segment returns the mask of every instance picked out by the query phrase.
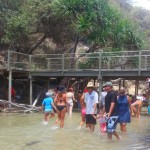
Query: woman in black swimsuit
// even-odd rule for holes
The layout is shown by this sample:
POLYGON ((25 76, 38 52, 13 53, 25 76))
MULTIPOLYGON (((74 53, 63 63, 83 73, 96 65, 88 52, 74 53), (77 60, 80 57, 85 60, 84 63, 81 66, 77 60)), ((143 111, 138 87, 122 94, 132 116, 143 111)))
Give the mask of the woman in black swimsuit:
POLYGON ((64 86, 60 86, 58 89, 58 94, 56 96, 54 101, 55 103, 56 104, 58 117, 60 121, 60 128, 63 128, 64 126, 64 122, 66 111, 66 106, 67 102, 66 98, 65 87, 64 86))

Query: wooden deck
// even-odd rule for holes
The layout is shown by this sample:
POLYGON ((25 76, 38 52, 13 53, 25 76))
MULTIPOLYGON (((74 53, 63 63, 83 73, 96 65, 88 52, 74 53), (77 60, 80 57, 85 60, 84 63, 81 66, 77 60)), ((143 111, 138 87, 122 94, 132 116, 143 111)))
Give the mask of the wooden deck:
POLYGON ((40 80, 45 79, 47 80, 52 77, 73 77, 92 78, 99 79, 99 88, 101 90, 102 80, 106 80, 118 78, 123 78, 126 80, 146 80, 150 75, 150 50, 144 50, 140 51, 132 51, 110 52, 105 52, 93 53, 71 54, 43 54, 29 55, 15 52, 11 51, 7 51, 5 54, 1 55, 3 59, 0 63, 0 69, 2 73, 0 77, 4 77, 9 79, 8 83, 9 87, 9 100, 11 103, 11 95, 12 79, 28 79, 30 83, 30 89, 29 87, 30 95, 30 104, 32 104, 32 81, 37 78, 40 80))
POLYGON ((93 77, 114 77, 135 78, 133 77, 142 78, 149 77, 150 73, 150 50, 143 50, 141 51, 133 51, 111 52, 88 53, 74 54, 45 54, 29 55, 15 52, 11 51, 7 51, 3 56, 4 60, 0 67, 4 72, 8 72, 11 70, 15 76, 19 76, 25 74, 28 76, 37 77, 93 77))

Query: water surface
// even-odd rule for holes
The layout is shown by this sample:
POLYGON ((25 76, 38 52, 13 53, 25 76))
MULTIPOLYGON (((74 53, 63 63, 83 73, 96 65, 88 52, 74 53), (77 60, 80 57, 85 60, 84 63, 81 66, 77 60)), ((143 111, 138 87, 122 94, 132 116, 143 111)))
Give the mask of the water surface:
POLYGON ((54 122, 56 118, 51 119, 48 125, 43 125, 42 121, 43 121, 43 113, 21 114, 14 114, 0 113, 0 149, 3 150, 61 150, 121 150, 119 149, 126 150, 141 150, 145 149, 150 150, 150 116, 143 116, 139 119, 135 118, 132 118, 132 123, 128 124, 127 128, 128 132, 124 135, 120 133, 119 124, 117 128, 118 133, 121 137, 121 141, 117 141, 113 136, 113 142, 108 143, 106 135, 100 135, 99 130, 99 126, 97 123, 95 131, 92 135, 84 126, 81 130, 77 129, 80 122, 80 112, 74 112, 72 117, 66 116, 64 129, 54 129, 54 122))

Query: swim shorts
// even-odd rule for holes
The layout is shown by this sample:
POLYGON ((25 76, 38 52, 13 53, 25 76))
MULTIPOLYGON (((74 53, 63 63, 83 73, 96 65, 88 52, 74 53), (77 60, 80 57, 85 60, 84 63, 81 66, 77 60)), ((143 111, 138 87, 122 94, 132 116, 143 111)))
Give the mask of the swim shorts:
POLYGON ((96 114, 92 115, 93 114, 86 114, 86 124, 91 124, 95 125, 96 123, 96 118, 95 120, 96 114), (95 116, 95 117, 94 118, 94 116, 95 116))
POLYGON ((117 126, 118 120, 118 116, 111 116, 108 120, 107 118, 106 127, 107 133, 113 133, 115 130, 117 126))

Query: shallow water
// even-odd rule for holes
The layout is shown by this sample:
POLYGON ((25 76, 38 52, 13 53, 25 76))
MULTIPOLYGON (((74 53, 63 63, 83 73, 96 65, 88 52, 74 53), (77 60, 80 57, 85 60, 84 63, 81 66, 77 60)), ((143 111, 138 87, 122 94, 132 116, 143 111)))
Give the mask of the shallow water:
POLYGON ((84 126, 81 130, 77 129, 80 122, 80 112, 73 112, 73 117, 66 116, 64 129, 59 129, 61 128, 56 129, 54 125, 55 118, 51 119, 48 125, 43 125, 43 113, 21 114, 8 114, 0 113, 0 150, 58 150, 62 149, 65 150, 121 150, 119 149, 126 150, 141 150, 145 149, 150 150, 150 116, 143 116, 139 119, 135 118, 132 118, 132 123, 128 124, 127 128, 128 132, 124 135, 120 133, 118 124, 117 131, 121 137, 121 141, 117 141, 113 136, 113 142, 108 143, 106 135, 100 135, 99 130, 99 126, 97 123, 96 127, 95 132, 91 134, 84 126))

